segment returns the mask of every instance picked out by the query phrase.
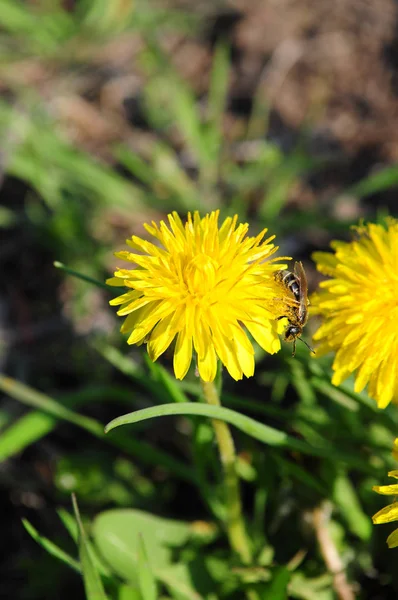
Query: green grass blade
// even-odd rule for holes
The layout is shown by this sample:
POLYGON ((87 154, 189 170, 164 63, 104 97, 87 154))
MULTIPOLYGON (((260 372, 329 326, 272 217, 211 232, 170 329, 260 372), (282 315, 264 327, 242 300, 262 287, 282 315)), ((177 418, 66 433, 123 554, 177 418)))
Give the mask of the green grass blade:
MULTIPOLYGON (((65 509, 61 508, 56 511, 63 524, 66 529, 75 543, 78 544, 79 534, 79 530, 78 525, 75 519, 72 514, 68 513, 65 509)), ((101 575, 107 578, 111 578, 112 575, 110 570, 106 564, 101 560, 93 546, 89 540, 87 543, 89 552, 94 565, 98 571, 101 575)))
MULTIPOLYGON (((157 363, 153 363, 145 353, 144 358, 150 372, 153 377, 149 377, 145 369, 135 361, 131 356, 127 356, 116 348, 101 341, 100 343, 95 342, 93 346, 101 355, 117 369, 148 391, 161 403, 165 403, 168 401, 183 402, 187 402, 187 398, 183 390, 183 386, 182 382, 177 382, 161 364, 157 363)), ((195 392, 196 396, 200 395, 199 385, 195 392)))
POLYGON ((347 475, 341 472, 334 480, 333 485, 333 497, 335 502, 347 523, 350 531, 366 542, 369 542, 372 532, 372 524, 368 515, 365 514, 359 500, 357 491, 347 475))
POLYGON ((172 376, 169 373, 163 366, 158 363, 154 363, 147 357, 147 363, 154 376, 154 379, 159 383, 162 390, 162 398, 166 393, 171 400, 178 403, 187 402, 188 399, 181 387, 180 383, 172 376))
POLYGON ((79 532, 78 546, 84 584, 87 600, 108 600, 104 590, 101 578, 91 558, 86 535, 81 519, 75 495, 72 495, 72 501, 79 532))
POLYGON ((337 387, 332 385, 325 374, 325 378, 315 377, 311 377, 311 385, 330 399, 353 412, 357 412, 360 409, 365 410, 373 420, 377 417, 377 421, 385 426, 393 433, 396 429, 396 420, 392 418, 392 414, 387 411, 382 411, 378 408, 377 403, 365 393, 367 392, 355 393, 349 383, 344 383, 337 387))
POLYGON ((134 152, 127 146, 121 144, 114 149, 114 155, 120 162, 126 168, 143 183, 151 187, 156 179, 156 173, 151 165, 146 162, 140 155, 134 152))
POLYGON ((88 276, 84 274, 78 272, 68 267, 62 263, 58 261, 53 262, 54 267, 61 270, 67 274, 71 275, 84 281, 106 290, 108 291, 112 291, 112 288, 119 293, 119 290, 125 288, 123 286, 117 287, 113 286, 109 286, 102 282, 88 276))
MULTIPOLYGON (((1 432, 0 441, 0 462, 20 452, 49 433, 57 426, 59 419, 41 410, 32 411, 16 420, 1 432)), ((124 402, 128 401, 131 407, 131 392, 126 389, 113 386, 93 386, 71 394, 68 394, 62 397, 61 402, 63 405, 67 405, 69 409, 95 401, 103 401, 108 399, 124 402)))
POLYGON ((208 99, 207 112, 207 120, 204 132, 207 144, 208 162, 204 172, 201 174, 202 180, 206 185, 210 189, 216 185, 220 174, 220 169, 223 134, 223 124, 224 114, 227 98, 230 66, 229 57, 229 49, 225 43, 220 43, 217 48, 214 55, 208 99))
POLYGON ((299 360, 295 360, 291 359, 293 360, 289 360, 289 365, 292 373, 291 380, 292 385, 294 386, 301 401, 304 406, 312 406, 316 405, 316 395, 314 389, 311 385, 307 378, 304 366, 299 360))
POLYGON ((101 424, 94 419, 81 415, 70 410, 50 397, 27 386, 11 378, 0 375, 0 388, 2 391, 26 405, 34 408, 38 408, 60 419, 68 421, 96 435, 101 435, 101 424))
POLYGON ((138 584, 143 600, 158 600, 157 584, 149 562, 144 540, 140 533, 138 544, 138 553, 137 557, 138 561, 138 584))
POLYGON ((217 46, 214 56, 211 74, 208 102, 208 119, 215 131, 221 136, 222 134, 222 122, 227 98, 229 74, 230 62, 230 55, 228 46, 223 42, 217 46))
POLYGON ((315 165, 315 162, 308 156, 298 150, 288 157, 275 169, 267 182, 265 194, 260 209, 260 215, 266 224, 274 221, 285 205, 288 199, 290 190, 297 178, 315 165))
POLYGON ((398 188, 398 168, 395 166, 391 166, 383 169, 366 177, 346 190, 346 193, 352 194, 359 197, 365 197, 375 193, 383 191, 387 189, 398 188))
POLYGON ((111 421, 105 428, 106 433, 117 427, 123 425, 136 423, 140 421, 157 417, 175 415, 190 415, 205 416, 214 419, 219 419, 234 425, 239 429, 261 441, 274 446, 281 446, 285 443, 288 436, 284 433, 262 424, 252 419, 227 408, 190 403, 170 404, 152 407, 133 412, 119 417, 111 421))
POLYGON ((68 532, 73 540, 77 545, 79 532, 77 523, 72 514, 61 508, 57 510, 58 515, 62 522, 65 528, 68 532))
POLYGON ((297 464, 276 455, 274 459, 276 463, 280 468, 280 473, 282 473, 289 476, 289 479, 294 479, 305 487, 312 489, 323 496, 327 495, 328 492, 326 486, 322 484, 316 476, 314 476, 304 468, 297 464))
POLYGON ((79 573, 81 572, 81 568, 79 562, 74 559, 55 544, 47 538, 40 535, 36 529, 25 519, 22 520, 23 525, 27 531, 36 542, 45 550, 51 555, 63 562, 79 573))
POLYGON ((171 77, 163 81, 163 83, 168 94, 169 105, 173 116, 190 148, 195 154, 202 166, 207 163, 207 156, 206 147, 204 142, 203 133, 195 96, 191 89, 177 76, 171 77))
POLYGON ((175 209, 186 212, 187 211, 196 209, 199 201, 194 182, 190 179, 180 164, 178 158, 170 147, 165 144, 158 143, 154 144, 152 155, 152 163, 148 164, 140 157, 129 149, 121 146, 115 150, 115 155, 122 164, 136 177, 151 189, 158 202, 159 190, 162 189, 162 198, 165 203, 170 202, 175 204, 175 209))
POLYGON ((144 420, 163 416, 178 415, 204 416, 209 418, 222 420, 236 427, 243 432, 257 440, 270 446, 287 448, 301 452, 308 455, 335 459, 354 466, 363 471, 369 472, 370 468, 362 462, 335 450, 332 445, 326 444, 318 447, 312 446, 304 441, 292 437, 284 432, 258 422, 251 418, 226 408, 193 403, 180 403, 163 405, 144 409, 118 417, 106 425, 105 429, 106 433, 122 425, 137 423, 144 420))
POLYGON ((33 412, 20 418, 3 431, 0 437, 0 462, 1 462, 15 455, 50 432, 56 426, 57 419, 47 414, 39 412, 33 412))
POLYGON ((337 387, 332 385, 330 382, 318 377, 312 377, 309 383, 312 389, 320 392, 345 409, 351 411, 356 412, 360 409, 360 404, 345 394, 342 390, 337 387))
POLYGON ((148 378, 141 364, 136 361, 133 356, 128 356, 120 351, 119 349, 101 340, 94 339, 91 346, 106 360, 116 369, 134 381, 142 379, 148 383, 148 378))
MULTIPOLYGON (((0 375, 0 390, 26 405, 37 408, 54 417, 70 422, 79 427, 87 431, 99 439, 106 440, 102 424, 94 419, 83 416, 68 409, 63 406, 55 400, 11 378, 0 375)), ((152 465, 163 465, 182 479, 192 483, 196 482, 195 475, 189 467, 165 453, 164 451, 160 451, 143 441, 135 439, 130 436, 119 436, 110 441, 113 445, 132 455, 140 458, 144 463, 152 465)))

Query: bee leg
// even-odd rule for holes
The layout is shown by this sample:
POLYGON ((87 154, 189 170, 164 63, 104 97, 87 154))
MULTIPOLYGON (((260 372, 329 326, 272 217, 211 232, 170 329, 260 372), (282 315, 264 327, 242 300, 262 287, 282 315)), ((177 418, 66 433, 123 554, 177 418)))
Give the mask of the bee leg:
POLYGON ((295 357, 296 351, 296 341, 294 338, 293 342, 293 346, 292 357, 295 357))

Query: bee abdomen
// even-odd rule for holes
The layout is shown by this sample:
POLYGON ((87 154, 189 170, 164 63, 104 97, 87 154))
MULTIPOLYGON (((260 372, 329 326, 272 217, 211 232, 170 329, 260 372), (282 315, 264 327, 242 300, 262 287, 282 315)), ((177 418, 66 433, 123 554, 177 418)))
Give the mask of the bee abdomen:
POLYGON ((296 275, 290 271, 286 270, 282 270, 277 272, 275 276, 277 280, 281 282, 287 288, 291 291, 294 296, 296 300, 300 301, 300 288, 297 279, 296 275))

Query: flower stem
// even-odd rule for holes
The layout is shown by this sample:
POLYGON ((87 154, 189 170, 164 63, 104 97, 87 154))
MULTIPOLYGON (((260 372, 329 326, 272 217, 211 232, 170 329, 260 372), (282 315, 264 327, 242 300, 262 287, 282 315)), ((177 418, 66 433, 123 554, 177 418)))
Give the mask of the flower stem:
POLYGON ((329 503, 324 503, 313 510, 313 523, 320 550, 326 565, 333 578, 333 587, 339 600, 354 600, 355 596, 352 585, 348 582, 343 561, 340 556, 334 541, 329 530, 329 524, 332 508, 329 503))
MULTIPOLYGON (((231 547, 239 556, 243 564, 247 565, 251 563, 252 559, 252 550, 246 530, 243 518, 238 477, 236 471, 236 454, 233 439, 228 424, 223 421, 217 420, 213 420, 212 422, 218 445, 222 465, 224 473, 225 497, 227 512, 227 531, 231 547)), ((217 406, 221 405, 218 393, 214 383, 201 380, 201 383, 205 400, 208 404, 217 406)))

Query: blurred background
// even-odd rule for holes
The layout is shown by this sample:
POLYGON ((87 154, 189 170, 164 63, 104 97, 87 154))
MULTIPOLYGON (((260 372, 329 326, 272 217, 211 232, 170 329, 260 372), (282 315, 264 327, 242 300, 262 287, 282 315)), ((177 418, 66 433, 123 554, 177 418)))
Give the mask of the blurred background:
MULTIPOLYGON (((54 261, 102 282, 118 264, 112 253, 123 248, 127 237, 145 234, 143 223, 164 218, 167 212, 208 211, 220 208, 223 217, 238 213, 255 234, 263 227, 276 234, 281 253, 304 261, 311 291, 319 281, 310 252, 327 248, 331 239, 350 239, 350 224, 398 215, 396 191, 398 184, 398 4, 392 0, 226 0, 222 1, 142 0, 0 0, 0 364, 5 374, 103 424, 119 414, 165 400, 165 386, 147 364, 141 352, 127 346, 119 332, 120 322, 108 306, 109 292, 54 267, 54 261)), ((0 568, 1 598, 48 599, 84 598, 80 578, 43 551, 21 526, 21 518, 26 517, 42 532, 67 548, 74 548, 57 517, 56 507, 70 507, 70 491, 76 491, 84 514, 92 515, 109 506, 136 506, 157 514, 186 520, 207 519, 204 505, 193 490, 188 477, 190 421, 182 419, 138 425, 133 434, 148 446, 116 447, 77 424, 43 413, 42 398, 31 397, 25 389, 2 395, 0 410, 0 463, 2 554, 0 568)), ((384 532, 370 542, 372 533, 365 525, 362 533, 352 532, 353 567, 363 598, 397 598, 397 581, 385 549, 384 532)), ((257 403, 279 402, 280 412, 301 400, 284 365, 291 355, 289 346, 273 364, 260 355, 258 378, 227 388, 235 398, 235 407, 250 415, 238 398, 250 395, 257 403)), ((367 518, 380 507, 367 482, 367 518)), ((168 370, 170 356, 160 360, 168 370)), ((380 479, 386 474, 380 461, 380 479)), ((384 452, 391 445, 385 437, 384 452)))

